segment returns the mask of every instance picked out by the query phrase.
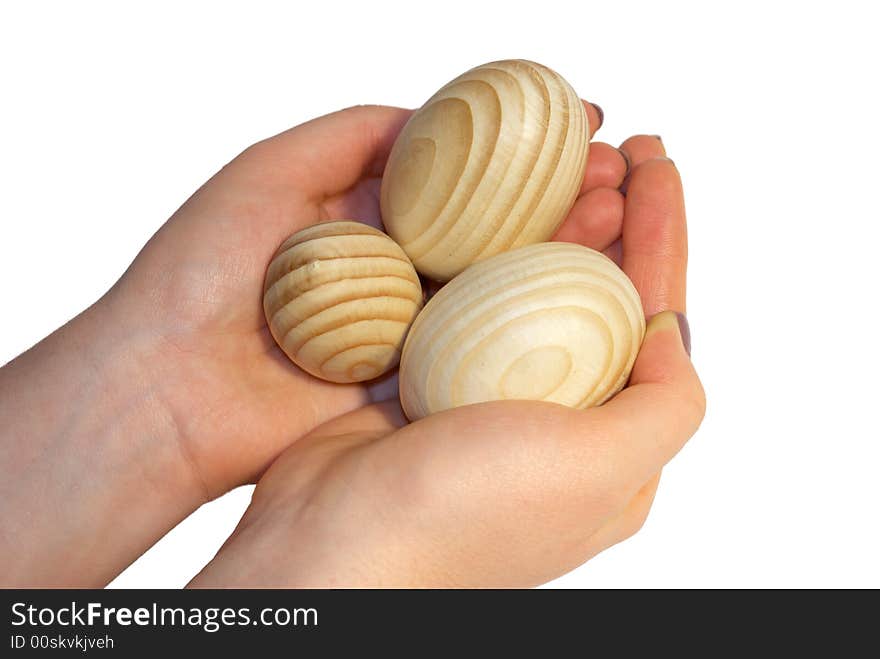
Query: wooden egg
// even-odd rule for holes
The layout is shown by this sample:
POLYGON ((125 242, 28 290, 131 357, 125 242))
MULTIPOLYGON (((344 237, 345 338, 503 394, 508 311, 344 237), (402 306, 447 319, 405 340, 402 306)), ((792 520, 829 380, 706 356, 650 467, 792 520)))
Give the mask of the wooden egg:
POLYGON ((301 368, 319 378, 340 383, 363 381, 377 377, 397 365, 405 336, 423 301, 418 275, 403 250, 384 233, 367 225, 350 221, 334 221, 311 226, 290 236, 277 251, 267 270, 263 302, 265 314, 272 336, 289 358, 301 368))
POLYGON ((552 242, 515 249, 473 265, 441 289, 427 304, 412 326, 404 347, 400 371, 400 401, 410 421, 453 407, 493 400, 520 399, 551 401, 579 409, 601 404, 621 389, 627 381, 644 336, 645 321, 639 295, 629 278, 606 256, 589 248, 569 243, 552 242))
POLYGON ((391 150, 381 185, 381 213, 386 230, 409 256, 418 271, 437 281, 447 281, 473 263, 516 247, 542 242, 551 238, 572 207, 581 186, 588 153, 589 127, 583 103, 569 84, 555 72, 539 64, 521 60, 506 60, 477 67, 448 83, 409 119, 391 150))

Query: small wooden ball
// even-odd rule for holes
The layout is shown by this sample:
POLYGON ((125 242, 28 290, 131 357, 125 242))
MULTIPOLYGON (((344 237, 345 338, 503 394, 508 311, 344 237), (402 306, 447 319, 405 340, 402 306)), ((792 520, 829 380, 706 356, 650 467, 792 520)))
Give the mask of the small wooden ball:
POLYGON ((544 400, 582 409, 603 403, 625 385, 644 337, 645 321, 639 296, 631 281, 615 263, 600 253, 576 244, 552 242, 512 250, 473 265, 441 289, 427 304, 412 326, 404 347, 400 371, 400 400, 410 421, 453 407, 487 401, 513 399, 544 400))
POLYGON ((422 305, 423 298, 418 275, 403 250, 383 232, 364 224, 351 221, 334 221, 311 226, 292 235, 278 249, 267 270, 263 301, 264 311, 272 336, 288 357, 301 368, 314 376, 334 382, 347 383, 373 379, 396 366, 407 331, 422 305))
POLYGON ((549 240, 573 206, 581 185, 588 155, 589 126, 583 103, 569 84, 559 74, 539 64, 522 60, 506 60, 478 66, 447 84, 410 118, 392 148, 381 185, 381 213, 386 230, 409 256, 418 271, 437 281, 447 281, 473 263, 510 249, 549 240))

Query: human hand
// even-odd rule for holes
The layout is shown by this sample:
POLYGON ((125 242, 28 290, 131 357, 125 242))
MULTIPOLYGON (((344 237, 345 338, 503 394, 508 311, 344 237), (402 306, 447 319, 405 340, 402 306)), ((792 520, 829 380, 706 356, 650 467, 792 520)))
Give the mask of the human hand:
MULTIPOLYGON (((4 584, 97 585, 105 583, 198 505, 238 484, 255 479, 283 449, 311 431, 321 438, 320 423, 359 408, 365 420, 378 409, 368 403, 395 397, 395 377, 368 385, 336 385, 315 380, 290 364, 268 337, 259 303, 264 268, 277 245, 289 234, 316 220, 350 217, 378 225, 378 178, 393 139, 410 113, 392 108, 362 107, 323 117, 251 147, 208 182, 158 232, 117 285, 98 303, 0 371, 0 412, 7 422, 0 447, 0 466, 6 476, 1 486, 4 525, 0 537, 4 584)), ((623 200, 613 192, 627 170, 621 152, 594 142, 582 194, 559 236, 600 247, 606 239, 614 256, 623 200)), ((656 300, 662 300, 662 286, 649 270, 644 281, 661 285, 656 300)), ((307 475, 317 462, 310 457, 298 473, 307 475)), ((598 125, 596 109, 587 105, 592 126, 598 125)), ((258 492, 271 491, 266 478, 258 492)))
POLYGON ((142 352, 147 379, 159 385, 158 395, 174 420, 178 440, 209 500, 244 482, 252 482, 284 448, 325 421, 377 399, 390 396, 397 384, 388 380, 344 386, 316 379, 293 365, 277 346, 268 331, 261 304, 265 269, 278 245, 293 232, 328 218, 350 218, 380 226, 378 203, 380 178, 391 144, 411 111, 388 107, 362 106, 321 117, 250 147, 197 191, 155 235, 108 297, 118 318, 131 318, 131 331, 146 336, 147 349, 142 352))
MULTIPOLYGON (((293 232, 326 219, 354 219, 381 228, 378 197, 382 173, 393 141, 412 112, 391 107, 361 106, 321 117, 250 147, 195 193, 156 234, 107 298, 116 318, 131 319, 129 333, 143 335, 145 348, 140 350, 146 380, 153 383, 175 428, 176 438, 208 500, 242 483, 253 482, 282 450, 322 423, 366 404, 397 397, 396 373, 367 384, 339 385, 314 378, 292 364, 275 343, 268 330, 261 305, 264 271, 278 245, 293 232)), ((617 149, 595 143, 585 177, 583 191, 571 217, 595 223, 597 214, 609 213, 607 193, 601 186, 621 180, 627 164, 617 149)), ((600 125, 596 107, 586 104, 591 126, 600 125)))
POLYGON ((328 218, 352 218, 379 226, 378 193, 380 178, 392 142, 412 111, 367 105, 338 112, 307 123, 248 148, 199 189, 157 232, 116 285, 92 307, 0 370, 0 512, 0 584, 102 586, 199 505, 257 477, 282 450, 324 421, 395 393, 394 376, 365 385, 340 385, 320 381, 302 372, 285 357, 268 333, 261 304, 264 273, 276 247, 292 232, 328 218))
POLYGON ((575 410, 543 402, 503 401, 453 408, 408 425, 395 399, 367 405, 320 426, 287 450, 260 479, 251 505, 236 530, 212 562, 192 581, 193 586, 520 586, 544 583, 638 531, 650 508, 662 467, 695 431, 704 413, 705 397, 686 350, 677 315, 667 309, 685 311, 686 230, 679 174, 655 137, 639 136, 624 142, 621 150, 632 163, 631 174, 619 153, 606 145, 594 144, 582 194, 556 238, 603 250, 619 263, 635 283, 650 321, 628 388, 600 408, 575 410), (616 189, 623 184, 626 197, 616 189))

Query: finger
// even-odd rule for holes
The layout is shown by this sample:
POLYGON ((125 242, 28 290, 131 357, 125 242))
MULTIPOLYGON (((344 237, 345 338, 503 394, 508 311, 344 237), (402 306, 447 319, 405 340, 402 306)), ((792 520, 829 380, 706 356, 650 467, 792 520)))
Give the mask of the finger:
POLYGON ((657 473, 681 448, 697 429, 705 413, 705 395, 689 357, 684 337, 689 337, 685 317, 668 310, 653 317, 648 325, 644 341, 630 378, 630 385, 602 406, 585 412, 585 424, 592 428, 598 422, 606 434, 607 440, 602 448, 603 458, 610 472, 616 475, 624 489, 639 487, 657 473))
POLYGON ((622 267, 622 241, 619 237, 605 249, 601 251, 619 267, 622 267))
POLYGON ((629 170, 629 163, 625 154, 621 151, 605 143, 599 142, 590 143, 589 154, 584 177, 580 191, 581 195, 594 188, 601 187, 608 187, 617 188, 621 186, 629 170))
POLYGON ((282 186, 293 187, 310 199, 322 199, 346 190, 363 178, 380 176, 395 139, 413 111, 394 107, 366 105, 346 109, 312 120, 252 146, 237 159, 258 167, 263 178, 282 186))
POLYGON ((672 161, 662 157, 646 160, 634 165, 626 194, 622 235, 622 268, 633 282, 640 295, 646 316, 650 316, 662 310, 671 309, 685 312, 687 255, 687 235, 684 202, 680 176, 672 161))
POLYGON ((587 115, 590 132, 590 139, 592 138, 602 125, 604 121, 604 113, 600 106, 594 104, 582 99, 583 104, 587 115))
POLYGON ((665 147, 660 137, 656 135, 637 135, 629 138, 622 143, 619 148, 629 156, 631 163, 633 167, 647 160, 666 155, 665 147))
POLYGON ((327 198, 319 205, 319 217, 321 221, 352 218, 384 231, 379 205, 381 178, 366 178, 348 189, 333 196, 327 198))
POLYGON ((630 180, 630 175, 633 167, 651 159, 663 157, 666 155, 665 147, 658 136, 648 135, 638 135, 629 138, 621 144, 619 148, 622 154, 626 156, 630 164, 630 169, 621 184, 620 189, 623 194, 627 193, 630 180))
POLYGON ((624 214, 624 197, 616 188, 603 187, 591 190, 579 198, 552 240, 577 243, 600 251, 605 249, 620 236, 624 214))

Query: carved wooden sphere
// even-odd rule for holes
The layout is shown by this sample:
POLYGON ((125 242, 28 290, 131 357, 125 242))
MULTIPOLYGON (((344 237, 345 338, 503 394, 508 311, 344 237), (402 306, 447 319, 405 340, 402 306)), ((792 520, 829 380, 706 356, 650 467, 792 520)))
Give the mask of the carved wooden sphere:
POLYGON ((554 242, 518 248, 473 265, 441 289, 427 304, 411 328, 403 350, 400 373, 400 397, 404 411, 411 420, 454 407, 485 401, 512 399, 545 400, 581 409, 601 404, 625 386, 645 333, 645 321, 639 295, 629 278, 605 255, 580 245, 554 242))
POLYGON ((293 362, 312 375, 334 382, 356 382, 374 378, 397 366, 406 334, 423 301, 418 275, 403 250, 384 233, 367 225, 350 221, 334 221, 311 226, 292 235, 279 248, 267 269, 263 305, 269 328, 277 343, 293 362))
POLYGON ((381 213, 386 230, 409 256, 419 272, 439 281, 447 281, 473 263, 510 249, 549 240, 572 207, 581 185, 588 153, 589 128, 584 106, 573 88, 557 73, 539 64, 521 60, 507 60, 479 66, 447 84, 410 118, 392 148, 381 184, 381 213))

